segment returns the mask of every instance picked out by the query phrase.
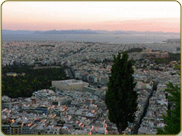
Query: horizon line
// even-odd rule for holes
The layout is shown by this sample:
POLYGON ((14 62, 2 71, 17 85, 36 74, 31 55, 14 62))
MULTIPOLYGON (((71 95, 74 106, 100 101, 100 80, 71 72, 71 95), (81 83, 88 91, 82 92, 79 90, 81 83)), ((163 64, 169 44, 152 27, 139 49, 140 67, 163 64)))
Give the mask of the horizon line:
POLYGON ((58 31, 63 31, 78 30, 84 30, 99 31, 105 31, 112 32, 117 31, 130 32, 134 31, 135 32, 155 32, 170 33, 175 33, 180 34, 180 32, 170 32, 156 31, 143 31, 129 30, 130 31, 122 30, 100 30, 86 29, 65 29, 59 30, 55 29, 45 30, 30 30, 24 29, 18 30, 20 29, 15 30, 9 29, 2 29, 3 32, 3 30, 16 31, 55 31, 53 30, 58 31))

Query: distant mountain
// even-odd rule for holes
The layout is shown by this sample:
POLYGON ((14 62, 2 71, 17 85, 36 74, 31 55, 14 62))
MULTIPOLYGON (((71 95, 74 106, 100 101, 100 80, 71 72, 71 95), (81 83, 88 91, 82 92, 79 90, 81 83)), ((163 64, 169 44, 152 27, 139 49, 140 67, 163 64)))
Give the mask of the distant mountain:
POLYGON ((138 34, 142 34, 151 35, 149 34, 155 35, 155 34, 159 35, 163 35, 172 34, 179 35, 180 33, 167 32, 167 33, 159 31, 151 32, 153 31, 140 31, 142 32, 138 31, 124 31, 120 30, 116 31, 112 31, 98 30, 94 30, 98 33, 103 34, 122 34, 127 35, 138 34))
POLYGON ((2 30, 2 34, 32 34, 36 31, 23 30, 2 30))
POLYGON ((2 34, 109 34, 130 35, 136 34, 153 35, 180 35, 180 33, 175 33, 169 32, 167 33, 159 31, 154 32, 148 31, 141 32, 137 31, 121 31, 123 30, 114 31, 98 30, 92 30, 88 29, 84 30, 81 29, 77 30, 58 30, 42 31, 37 31, 21 30, 2 30, 2 34))
POLYGON ((58 31, 56 30, 52 30, 50 31, 37 31, 33 34, 99 34, 97 32, 90 30, 62 30, 58 31))

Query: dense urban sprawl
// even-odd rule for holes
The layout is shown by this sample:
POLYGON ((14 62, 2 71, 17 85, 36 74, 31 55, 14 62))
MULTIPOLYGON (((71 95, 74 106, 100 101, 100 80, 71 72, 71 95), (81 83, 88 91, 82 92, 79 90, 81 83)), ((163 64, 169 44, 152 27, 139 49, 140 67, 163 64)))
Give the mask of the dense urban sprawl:
MULTIPOLYGON (((135 133, 140 134, 156 134, 158 128, 164 128, 165 124, 162 117, 163 113, 165 115, 168 108, 168 101, 164 90, 166 87, 166 83, 171 82, 174 84, 180 84, 179 70, 175 66, 176 63, 180 64, 179 58, 167 64, 158 64, 151 60, 151 58, 158 58, 165 59, 169 57, 169 53, 180 53, 180 43, 175 42, 155 43, 133 44, 116 44, 104 43, 82 42, 60 42, 50 41, 30 42, 26 41, 22 42, 16 42, 2 41, 2 66, 17 65, 26 65, 33 66, 35 69, 51 67, 58 67, 62 65, 65 65, 70 68, 65 71, 66 75, 71 78, 70 80, 52 81, 52 89, 36 90, 31 97, 25 98, 11 98, 7 96, 2 96, 2 131, 6 134, 118 134, 116 125, 109 121, 107 114, 108 114, 108 110, 104 102, 105 95, 113 62, 113 55, 115 55, 119 52, 121 52, 135 48, 139 48, 143 51, 129 53, 129 58, 135 60, 134 67, 134 78, 137 83, 135 89, 139 95, 138 96, 138 111, 135 113, 136 117, 134 123, 130 123, 128 127, 125 129, 124 133, 129 134, 135 133)), ((17 73, 7 73, 8 76, 18 76, 17 73)))

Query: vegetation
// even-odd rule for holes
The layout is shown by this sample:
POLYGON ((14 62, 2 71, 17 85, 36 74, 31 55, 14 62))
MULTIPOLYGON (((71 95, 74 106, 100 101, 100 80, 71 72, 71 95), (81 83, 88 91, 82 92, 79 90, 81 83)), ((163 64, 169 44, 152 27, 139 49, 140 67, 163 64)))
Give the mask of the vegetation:
POLYGON ((51 85, 51 81, 54 80, 60 80, 67 79, 64 71, 65 67, 59 68, 38 69, 33 69, 32 67, 28 66, 20 66, 22 67, 15 65, 17 66, 7 66, 2 68, 2 95, 6 95, 12 98, 21 97, 29 97, 33 95, 31 94, 35 91, 42 89, 49 89, 51 85), (5 74, 9 72, 13 72, 21 74, 21 73, 25 73, 25 75, 12 76, 8 76, 5 74))
POLYGON ((129 53, 136 52, 142 52, 143 49, 141 48, 133 48, 126 51, 129 53))
POLYGON ((174 69, 176 70, 180 70, 180 64, 176 63, 175 62, 174 69))
POLYGON ((61 125, 61 127, 63 127, 65 123, 65 121, 63 120, 59 120, 58 122, 57 120, 57 125, 61 125))
POLYGON ((180 51, 180 47, 176 47, 177 51, 180 51))
POLYGON ((180 87, 177 85, 174 86, 173 84, 169 82, 169 84, 167 84, 167 89, 165 89, 165 92, 167 92, 171 95, 168 96, 168 101, 173 103, 173 105, 169 106, 169 109, 167 111, 167 116, 163 115, 164 120, 166 124, 164 128, 164 130, 160 129, 159 128, 157 134, 178 134, 180 131, 180 87))
POLYGON ((108 90, 106 93, 105 102, 109 111, 109 115, 108 117, 111 122, 115 123, 118 129, 118 132, 121 134, 124 129, 128 126, 128 122, 133 122, 135 118, 135 113, 137 109, 137 92, 133 90, 136 84, 135 82, 134 84, 134 79, 132 75, 134 72, 133 68, 132 67, 132 63, 130 59, 128 62, 128 56, 127 52, 124 52, 122 58, 120 53, 119 52, 117 56, 118 57, 114 56, 114 63, 111 70, 111 75, 109 79, 108 90))
POLYGON ((169 53, 169 57, 167 58, 151 58, 151 60, 155 62, 157 64, 168 64, 172 61, 180 61, 180 53, 175 53, 177 54, 171 53, 169 53))
MULTIPOLYGON (((2 124, 6 125, 10 125, 12 121, 10 119, 6 119, 2 121, 2 124)), ((3 129, 3 126, 2 127, 3 129)))

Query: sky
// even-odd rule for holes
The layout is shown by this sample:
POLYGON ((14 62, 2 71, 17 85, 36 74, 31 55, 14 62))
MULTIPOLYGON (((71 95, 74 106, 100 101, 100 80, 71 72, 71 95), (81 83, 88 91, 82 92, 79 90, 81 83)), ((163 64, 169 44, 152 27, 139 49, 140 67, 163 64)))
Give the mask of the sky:
POLYGON ((15 30, 43 30, 41 31, 50 30, 72 30, 81 29, 102 30, 115 31, 113 30, 134 31, 151 31, 174 32, 180 33, 180 7, 179 3, 175 2, 131 2, 113 1, 103 2, 83 1, 79 2, 75 1, 65 2, 61 1, 57 2, 12 2, 8 1, 10 2, 5 2, 2 6, 2 29, 15 30))

